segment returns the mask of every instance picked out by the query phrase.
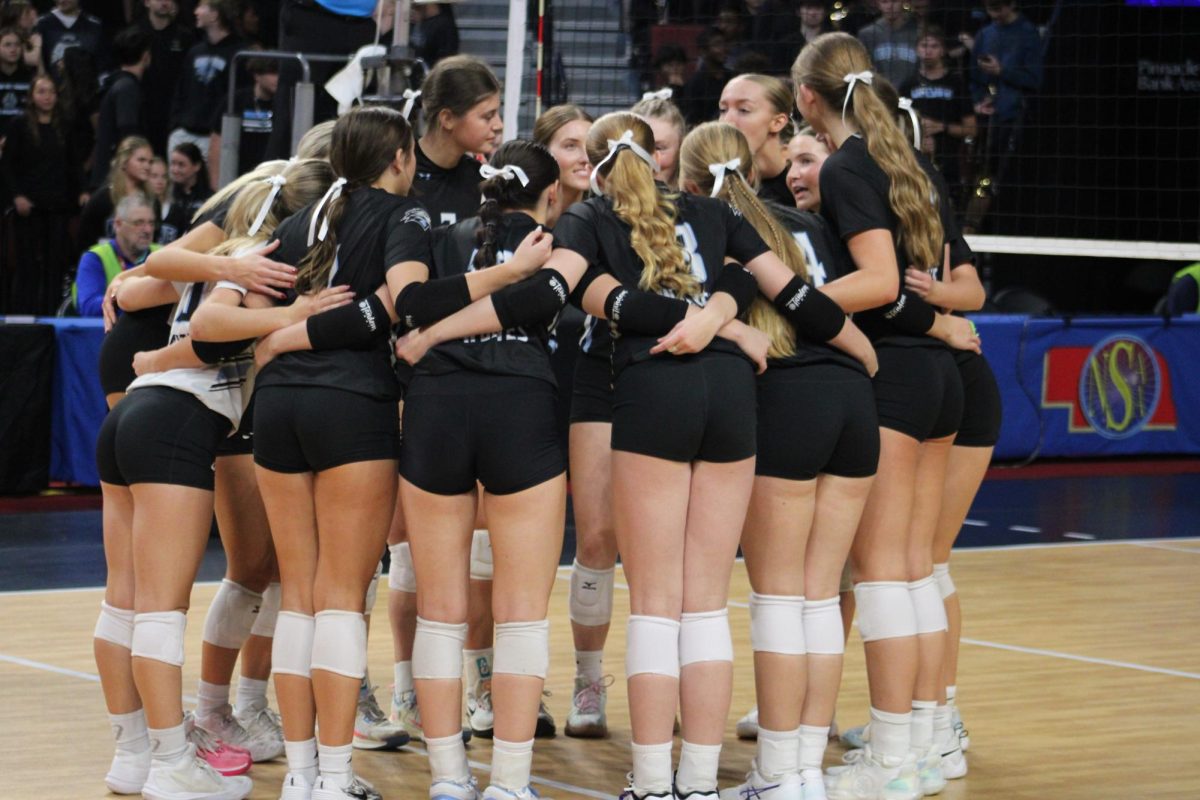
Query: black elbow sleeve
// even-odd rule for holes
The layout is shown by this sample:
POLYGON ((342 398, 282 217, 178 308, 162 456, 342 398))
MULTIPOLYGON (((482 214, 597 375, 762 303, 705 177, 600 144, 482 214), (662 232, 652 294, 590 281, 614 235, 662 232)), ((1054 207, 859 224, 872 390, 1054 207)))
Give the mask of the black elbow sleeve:
POLYGON ((566 304, 569 294, 567 281, 559 272, 551 268, 544 268, 528 278, 491 295, 494 308, 498 319, 504 329, 519 327, 549 321, 566 304))
POLYGON ((373 294, 354 303, 329 310, 309 317, 306 324, 308 336, 313 350, 353 349, 368 349, 390 337, 389 320, 386 308, 377 295, 373 294))
POLYGON ((453 314, 471 303, 470 291, 465 274, 422 282, 410 283, 402 289, 395 301, 395 309, 402 328, 409 329, 427 326, 453 314))
POLYGON ((664 335, 686 316, 688 304, 685 300, 670 298, 653 293, 619 286, 611 291, 605 300, 605 316, 619 332, 656 336, 664 335))
POLYGON ((247 339, 229 342, 208 342, 191 339, 192 348, 195 355, 203 362, 211 365, 235 359, 253 345, 255 339, 247 339))
POLYGON ((758 284, 753 274, 739 263, 729 263, 724 265, 714 283, 713 292, 725 292, 734 298, 737 308, 737 316, 741 316, 748 311, 752 303, 758 295, 758 284))
POLYGON ((773 301, 774 306, 793 326, 798 334, 816 341, 825 342, 837 336, 845 325, 846 315, 836 303, 797 276, 791 280, 773 301))
POLYGON ((898 300, 884 312, 885 319, 889 320, 897 330, 903 333, 914 335, 924 335, 933 327, 936 317, 936 310, 920 297, 906 290, 902 290, 898 300))
POLYGON ((604 273, 597 267, 590 265, 587 269, 574 289, 570 294, 569 301, 578 308, 582 309, 583 299, 586 292, 594 280, 604 273))

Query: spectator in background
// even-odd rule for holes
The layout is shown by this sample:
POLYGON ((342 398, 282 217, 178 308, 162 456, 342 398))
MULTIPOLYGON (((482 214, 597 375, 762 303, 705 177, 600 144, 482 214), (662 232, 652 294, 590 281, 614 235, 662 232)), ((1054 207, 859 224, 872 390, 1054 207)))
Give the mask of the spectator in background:
POLYGON ((766 61, 764 71, 770 74, 779 75, 788 72, 795 55, 787 56, 789 48, 786 40, 793 35, 798 27, 797 15, 783 3, 778 0, 745 0, 749 32, 747 44, 748 49, 762 55, 766 61))
POLYGON ((835 30, 826 7, 826 0, 799 0, 795 6, 796 27, 782 38, 781 45, 786 57, 788 69, 804 45, 821 34, 835 30))
POLYGON ((960 162, 963 156, 963 140, 976 136, 976 120, 970 94, 962 77, 952 73, 947 62, 945 33, 940 27, 931 24, 921 29, 918 41, 919 66, 917 75, 906 84, 897 88, 900 95, 911 99, 920 119, 922 142, 921 150, 929 156, 939 168, 954 194, 960 194, 962 180, 960 162))
POLYGON ((80 191, 83 175, 81 159, 58 103, 58 94, 53 80, 46 74, 33 79, 24 115, 14 120, 8 132, 0 169, 6 195, 13 198, 14 217, 15 260, 10 271, 9 312, 50 314, 54 312, 61 298, 64 277, 75 254, 69 228, 70 221, 80 207, 80 191))
MULTIPOLYGON (((267 146, 273 127, 273 101, 279 83, 279 67, 276 61, 265 59, 251 59, 246 66, 254 81, 253 85, 239 90, 235 93, 234 110, 240 119, 240 131, 237 166, 237 175, 243 174, 253 169, 264 160, 267 146)), ((208 158, 209 186, 215 190, 219 181, 222 142, 221 123, 222 110, 213 123, 214 132, 210 139, 208 158)))
POLYGON ((905 9, 903 0, 876 0, 881 15, 879 19, 861 29, 857 35, 866 48, 875 68, 895 86, 906 84, 916 73, 918 59, 916 50, 918 30, 916 21, 905 9))
POLYGON ((419 0, 413 0, 411 8, 412 24, 410 36, 410 44, 416 57, 422 59, 431 69, 440 59, 459 53, 459 34, 452 4, 419 0))
POLYGON ((58 106, 61 111, 64 125, 71 133, 79 152, 83 154, 85 171, 84 175, 90 178, 90 169, 95 141, 95 131, 92 120, 99 107, 99 86, 94 61, 88 52, 80 48, 70 48, 64 54, 58 82, 58 106))
POLYGON ((20 33, 14 28, 2 28, 0 32, 0 137, 5 136, 10 126, 24 115, 31 83, 35 73, 23 63, 23 47, 20 33))
POLYGON ((169 192, 170 184, 168 176, 168 166, 166 160, 159 156, 155 156, 152 160, 147 184, 147 193, 162 211, 164 220, 168 212, 169 192))
POLYGON ((155 225, 155 212, 149 200, 142 195, 131 195, 122 199, 116 209, 113 225, 113 235, 89 248, 80 258, 71 292, 73 303, 77 314, 82 317, 101 317, 104 294, 108 286, 118 274, 143 263, 154 247, 151 243, 155 225))
POLYGON ((108 163, 120 142, 129 136, 144 135, 142 78, 151 61, 149 35, 137 27, 129 27, 116 35, 113 45, 113 55, 120 68, 109 76, 102 96, 96 128, 96 144, 92 162, 91 185, 95 187, 102 183, 107 175, 108 163))
POLYGON ((182 74, 177 84, 171 112, 172 131, 167 139, 170 151, 187 140, 197 146, 202 153, 208 152, 213 120, 218 116, 227 96, 229 75, 235 53, 244 48, 244 42, 234 33, 236 17, 236 0, 203 0, 197 5, 194 16, 203 38, 187 52, 182 74))
POLYGON ((158 239, 159 243, 166 244, 184 234, 199 208, 212 194, 202 154, 191 142, 184 142, 171 151, 168 169, 170 184, 167 199, 160 205, 162 223, 158 239))
POLYGON ((24 64, 36 73, 42 71, 42 38, 36 29, 38 13, 35 7, 26 0, 10 0, 0 11, 0 28, 16 28, 22 39, 24 64))
POLYGON ((80 247, 87 247, 112 234, 112 221, 115 208, 125 196, 138 195, 152 202, 147 186, 154 154, 148 142, 144 138, 133 136, 122 141, 111 161, 108 177, 105 183, 94 191, 82 211, 78 235, 80 247))
POLYGON ((715 119, 718 114, 718 103, 722 90, 733 74, 724 64, 728 55, 727 38, 720 29, 714 27, 706 30, 700 35, 698 43, 702 52, 699 66, 690 80, 685 84, 680 105, 686 121, 691 126, 715 119))
POLYGON ((674 97, 682 98, 686 77, 687 57, 682 48, 674 45, 663 45, 653 60, 654 76, 652 87, 655 91, 670 87, 674 97))
POLYGON ((80 48, 90 54, 98 67, 103 68, 108 64, 107 48, 101 22, 97 17, 82 12, 79 0, 55 0, 55 7, 38 19, 36 29, 42 39, 43 68, 48 72, 55 70, 69 48, 80 48))
POLYGON ((156 152, 165 152, 170 128, 170 104, 166 99, 172 97, 183 70, 186 54, 196 39, 195 32, 181 23, 178 18, 178 5, 176 0, 144 0, 146 14, 137 21, 136 26, 150 37, 150 63, 142 78, 142 88, 145 96, 153 99, 143 107, 144 133, 156 152))
POLYGON ((723 63, 726 68, 731 69, 736 62, 744 53, 749 51, 745 38, 745 30, 743 22, 744 15, 741 7, 741 3, 736 0, 727 0, 717 14, 712 25, 724 35, 726 56, 723 63))

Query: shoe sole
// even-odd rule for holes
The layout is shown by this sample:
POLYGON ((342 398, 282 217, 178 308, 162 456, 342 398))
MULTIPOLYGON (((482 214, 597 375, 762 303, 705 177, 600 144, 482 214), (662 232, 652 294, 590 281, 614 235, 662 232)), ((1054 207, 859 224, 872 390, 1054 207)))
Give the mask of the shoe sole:
POLYGON ((608 730, 606 724, 602 722, 572 725, 569 721, 564 730, 566 736, 574 738, 587 739, 592 739, 607 738, 608 734, 608 730))
POLYGON ((758 730, 757 726, 752 727, 738 725, 736 732, 737 737, 742 740, 756 740, 758 735, 758 730))
MULTIPOLYGON (((492 740, 494 728, 478 729, 471 726, 470 731, 473 736, 478 738, 492 740)), ((536 732, 535 737, 536 739, 536 732)))
POLYGON ((352 743, 354 748, 366 750, 395 750, 409 743, 411 739, 408 733, 404 732, 382 739, 372 739, 361 736, 356 732, 352 743))
POLYGON ((539 718, 535 730, 535 738, 541 739, 550 738, 555 738, 557 734, 556 725, 552 722, 539 718))
POLYGON ((125 782, 107 775, 104 782, 106 786, 112 793, 123 795, 136 795, 141 794, 145 782, 144 778, 141 783, 134 784, 125 782))

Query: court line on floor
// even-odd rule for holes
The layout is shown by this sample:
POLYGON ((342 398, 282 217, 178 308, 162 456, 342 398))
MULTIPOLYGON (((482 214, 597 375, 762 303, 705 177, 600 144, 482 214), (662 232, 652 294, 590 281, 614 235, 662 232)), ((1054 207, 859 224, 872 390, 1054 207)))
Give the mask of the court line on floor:
MULTIPOLYGON (((1196 548, 1189 548, 1173 546, 1169 544, 1157 542, 1131 542, 1137 546, 1152 549, 1166 550, 1176 552, 1182 552, 1196 554, 1200 554, 1200 549, 1196 548)), ((1193 540, 1180 540, 1183 541, 1195 541, 1193 540)))
POLYGON ((1044 656, 1092 664, 1116 667, 1195 680, 1200 680, 1200 673, 1195 673, 1134 663, 1094 657, 1083 656, 1059 651, 1013 645, 965 637, 962 637, 960 641, 968 644, 1026 654, 1044 656))

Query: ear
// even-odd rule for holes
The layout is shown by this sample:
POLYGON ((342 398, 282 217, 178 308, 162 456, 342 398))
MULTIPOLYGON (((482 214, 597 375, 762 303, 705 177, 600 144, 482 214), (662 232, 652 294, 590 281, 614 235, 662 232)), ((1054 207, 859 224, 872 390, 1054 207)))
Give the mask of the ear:
POLYGON ((804 84, 800 84, 796 90, 796 96, 798 108, 802 102, 804 106, 810 107, 815 103, 817 95, 810 87, 804 84))
POLYGON ((438 112, 437 116, 438 124, 440 128, 449 132, 453 131, 456 121, 456 117, 450 109, 444 108, 438 112))
POLYGON ((789 120, 788 115, 783 113, 777 113, 772 118, 768 129, 770 134, 775 135, 779 134, 786 126, 789 120))
POLYGON ((549 208, 555 206, 558 201, 561 191, 561 183, 559 180, 555 180, 547 189, 547 204, 549 208))

